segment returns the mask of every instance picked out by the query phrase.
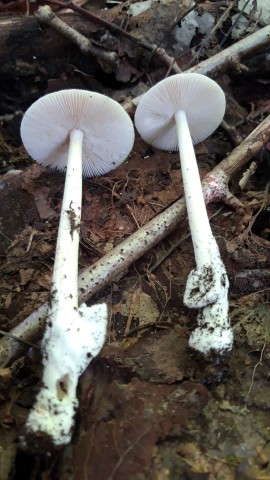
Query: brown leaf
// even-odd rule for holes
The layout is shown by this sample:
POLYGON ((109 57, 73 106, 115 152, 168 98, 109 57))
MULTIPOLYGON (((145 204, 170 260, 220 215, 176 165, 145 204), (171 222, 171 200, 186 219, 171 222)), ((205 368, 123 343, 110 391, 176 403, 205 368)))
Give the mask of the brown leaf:
POLYGON ((24 189, 33 195, 38 212, 41 220, 46 220, 54 216, 55 214, 54 210, 51 207, 51 195, 49 187, 38 184, 28 182, 24 185, 24 189))
POLYGON ((20 285, 25 285, 32 280, 33 275, 34 273, 34 269, 30 268, 30 269, 21 270, 20 273, 20 285))

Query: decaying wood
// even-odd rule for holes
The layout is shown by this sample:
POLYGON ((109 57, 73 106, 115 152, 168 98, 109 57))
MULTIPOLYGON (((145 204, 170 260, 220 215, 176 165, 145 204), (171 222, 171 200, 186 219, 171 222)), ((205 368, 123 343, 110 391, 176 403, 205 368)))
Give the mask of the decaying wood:
MULTIPOLYGON (((4 74, 9 74, 16 77, 21 77, 39 74, 49 75, 52 77, 62 72, 72 57, 72 53, 77 51, 77 47, 72 45, 65 37, 54 30, 46 26, 42 27, 33 15, 28 17, 17 17, 0 20, 0 72, 4 74)), ((88 19, 83 19, 80 15, 67 13, 59 16, 83 35, 88 36, 97 29, 95 25, 89 25, 88 19)))
POLYGON ((88 39, 55 15, 50 6, 46 5, 40 7, 34 15, 43 23, 51 27, 69 40, 77 45, 83 54, 95 56, 98 59, 112 66, 116 69, 119 60, 116 53, 107 51, 100 47, 96 46, 88 39))
MULTIPOLYGON (((138 38, 133 35, 128 31, 123 29, 114 23, 110 22, 104 18, 100 16, 96 15, 92 12, 85 9, 79 6, 75 3, 71 1, 67 1, 65 4, 67 7, 87 18, 93 23, 101 26, 105 28, 110 32, 116 35, 120 38, 123 37, 127 39, 136 45, 150 52, 154 55, 158 56, 164 64, 168 66, 169 69, 175 73, 182 73, 180 68, 173 57, 169 56, 165 49, 157 46, 157 45, 148 43, 138 38)), ((178 21, 180 22, 181 18, 183 18, 194 8, 186 10, 183 6, 183 11, 181 17, 178 21)), ((61 6, 61 3, 56 0, 49 0, 48 3, 61 6)))
MULTIPOLYGON (((125 274, 132 263, 138 259, 151 248, 174 230, 184 218, 185 212, 185 203, 183 197, 154 218, 144 226, 127 238, 119 245, 91 266, 83 271, 79 278, 79 292, 80 302, 88 300, 117 277, 118 279, 125 274)), ((245 164, 255 156, 262 148, 269 136, 270 116, 268 116, 257 128, 216 167, 208 174, 203 183, 206 203, 215 200, 226 199, 231 196, 228 190, 228 183, 232 176, 243 168, 245 164), (216 189, 216 184, 212 181, 218 176, 222 176, 224 187, 222 191, 216 189)), ((33 341, 40 337, 46 316, 48 305, 44 304, 9 333, 27 341, 33 341)), ((26 349, 22 344, 9 337, 4 337, 0 342, 0 367, 7 366, 26 349)))
MULTIPOLYGON (((71 54, 71 43, 62 35, 50 28, 40 26, 33 15, 29 17, 23 17, 4 19, 0 21, 0 72, 11 73, 22 76, 44 71, 51 72, 56 70, 65 65, 71 54)), ((257 52, 266 48, 270 42, 270 26, 266 26, 228 48, 195 66, 187 71, 192 72, 198 72, 215 77, 227 68, 238 69, 242 61, 257 52)), ((98 30, 98 26, 75 12, 71 14, 59 14, 58 17, 88 39, 90 34, 98 30)), ((155 51, 167 65, 171 65, 173 58, 167 55, 163 48, 155 51)), ((175 63, 173 69, 174 73, 181 71, 175 63)), ((106 11, 103 16, 106 20, 106 11)))

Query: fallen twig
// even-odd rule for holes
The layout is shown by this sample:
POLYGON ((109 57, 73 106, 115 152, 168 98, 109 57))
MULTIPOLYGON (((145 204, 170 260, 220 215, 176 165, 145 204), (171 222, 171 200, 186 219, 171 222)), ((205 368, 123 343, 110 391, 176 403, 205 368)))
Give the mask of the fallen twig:
POLYGON ((43 23, 53 28, 72 42, 76 44, 80 49, 82 53, 88 55, 90 54, 112 66, 117 67, 119 60, 117 54, 114 52, 109 52, 105 50, 100 47, 96 46, 87 38, 83 35, 78 32, 62 20, 55 15, 50 6, 46 5, 40 7, 34 15, 43 23))
POLYGON ((246 0, 245 4, 243 6, 237 15, 233 23, 228 31, 222 40, 220 44, 220 46, 221 48, 231 34, 234 28, 235 28, 239 21, 241 16, 242 16, 245 9, 248 4, 251 0, 246 0))
MULTIPOLYGON (((228 68, 228 69, 232 68, 237 69, 237 66, 241 66, 241 61, 248 57, 255 52, 264 48, 269 47, 270 41, 270 26, 267 26, 252 34, 213 56, 208 59, 201 62, 197 65, 185 70, 185 73, 198 73, 206 75, 212 78, 216 77, 228 68)), ((132 99, 128 99, 121 105, 128 111, 132 111, 138 105, 143 94, 132 99)))
MULTIPOLYGON (((83 271, 79 277, 79 294, 80 302, 88 300, 95 294, 111 282, 125 274, 132 263, 139 259, 146 252, 173 231, 184 217, 185 211, 185 200, 181 198, 141 228, 127 238, 110 252, 91 266, 83 271)), ((216 200, 227 200, 233 198, 228 189, 228 182, 234 174, 242 169, 244 165, 260 151, 269 136, 270 116, 268 116, 257 128, 216 167, 207 175, 203 182, 205 199, 206 203, 216 200), (216 176, 223 177, 223 189, 217 188, 215 182, 216 176)), ((41 337, 48 306, 44 304, 9 333, 26 341, 33 341, 41 337)), ((7 366, 25 350, 22 345, 11 338, 2 338, 0 342, 0 367, 7 366)), ((237 201, 231 203, 237 205, 237 201)))
POLYGON ((49 4, 61 6, 61 8, 65 7, 79 13, 83 16, 90 19, 94 23, 102 26, 112 33, 126 38, 138 46, 148 51, 152 52, 153 55, 157 55, 174 73, 180 73, 181 71, 180 67, 177 64, 174 57, 170 57, 166 52, 164 48, 158 47, 154 44, 150 44, 136 37, 127 31, 123 29, 117 25, 108 21, 81 7, 69 0, 64 3, 62 3, 56 0, 46 0, 49 4))
POLYGON ((221 29, 223 24, 227 19, 231 11, 234 7, 234 2, 232 2, 226 9, 224 13, 223 13, 209 33, 208 33, 202 41, 200 46, 198 50, 194 53, 194 56, 192 60, 191 59, 190 67, 196 63, 200 57, 204 49, 208 46, 210 42, 214 37, 218 29, 221 29))
POLYGON ((186 71, 199 73, 213 77, 216 76, 227 68, 235 68, 235 64, 241 64, 241 61, 255 52, 264 48, 270 44, 270 25, 263 28, 232 45, 226 49, 220 52, 206 60, 202 62, 186 71))

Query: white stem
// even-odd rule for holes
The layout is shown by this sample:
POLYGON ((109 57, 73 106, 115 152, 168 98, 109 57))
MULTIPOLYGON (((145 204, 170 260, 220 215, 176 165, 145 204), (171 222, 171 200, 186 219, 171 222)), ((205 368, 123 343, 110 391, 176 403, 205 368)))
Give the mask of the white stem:
POLYGON ((51 301, 45 334, 42 342, 43 358, 43 386, 38 395, 34 406, 30 413, 26 423, 26 429, 28 433, 42 432, 48 435, 55 445, 62 445, 70 442, 78 401, 75 394, 79 377, 93 358, 98 354, 104 343, 105 339, 108 313, 106 304, 95 305, 88 307, 83 303, 78 309, 78 257, 82 194, 82 152, 83 132, 77 129, 70 131, 70 141, 65 186, 60 219, 51 292, 51 301))
POLYGON ((228 290, 229 284, 225 268, 220 255, 219 249, 210 227, 201 184, 196 158, 185 112, 180 110, 174 115, 177 127, 180 158, 185 197, 196 262, 196 269, 192 270, 188 277, 184 297, 184 304, 190 308, 201 309, 198 315, 198 326, 190 337, 189 346, 207 355, 213 349, 220 352, 224 352, 232 349, 233 336, 228 313, 228 290))
POLYGON ((211 231, 204 199, 202 189, 200 177, 193 145, 187 121, 186 114, 184 111, 178 111, 175 115, 175 119, 177 127, 179 149, 183 182, 187 210, 197 268, 199 268, 204 265, 211 263, 212 244, 215 241, 211 231))
POLYGON ((78 308, 78 287, 77 283, 78 273, 78 262, 79 240, 81 214, 82 192, 82 145, 84 133, 79 129, 75 129, 70 132, 70 142, 67 165, 65 185, 58 234, 53 275, 51 291, 51 298, 52 310, 62 308, 63 304, 67 307, 74 308, 78 308))

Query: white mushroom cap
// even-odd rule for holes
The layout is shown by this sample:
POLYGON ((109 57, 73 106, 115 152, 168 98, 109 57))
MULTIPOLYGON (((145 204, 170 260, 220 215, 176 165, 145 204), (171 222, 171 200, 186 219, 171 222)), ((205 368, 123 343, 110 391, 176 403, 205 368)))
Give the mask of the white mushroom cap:
POLYGON ((132 149, 134 138, 134 129, 131 119, 122 107, 115 101, 99 93, 76 89, 69 89, 48 94, 38 100, 26 111, 21 124, 21 137, 26 149, 33 159, 46 166, 60 170, 64 170, 67 163, 69 144, 69 134, 72 129, 80 129, 84 132, 83 145, 83 175, 87 177, 97 176, 111 171, 124 161, 132 149))
POLYGON ((135 125, 142 138, 148 143, 156 147, 164 150, 173 151, 178 150, 178 141, 176 123, 174 117, 177 111, 185 111, 193 143, 196 144, 202 141, 212 134, 221 122, 225 112, 225 96, 223 91, 216 82, 203 75, 194 73, 180 73, 167 78, 157 84, 153 87, 142 97, 135 114, 135 125))

